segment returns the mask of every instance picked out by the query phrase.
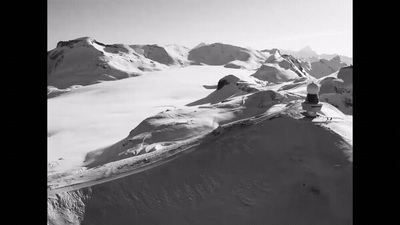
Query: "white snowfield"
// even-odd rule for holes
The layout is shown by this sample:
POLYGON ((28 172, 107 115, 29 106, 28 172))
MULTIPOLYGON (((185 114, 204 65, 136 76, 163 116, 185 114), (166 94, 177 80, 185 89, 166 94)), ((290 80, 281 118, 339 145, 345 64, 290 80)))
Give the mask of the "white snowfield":
POLYGON ((229 69, 222 67, 191 66, 184 68, 149 73, 143 76, 86 86, 57 97, 48 99, 48 162, 53 165, 48 170, 61 172, 66 170, 81 166, 87 152, 112 144, 128 134, 131 129, 139 124, 142 120, 163 110, 177 108, 204 97, 212 91, 203 87, 203 85, 216 85, 218 80, 228 74, 249 75, 249 71, 243 70, 229 69))
POLYGON ((48 224, 273 224, 352 224, 352 110, 345 104, 336 107, 325 101, 318 118, 306 118, 301 103, 305 100, 307 85, 313 81, 320 85, 320 102, 325 97, 329 102, 342 101, 352 95, 352 67, 346 67, 337 72, 318 79, 311 76, 301 65, 301 61, 291 56, 283 56, 277 51, 266 52, 262 55, 257 52, 221 44, 213 51, 210 45, 202 44, 195 48, 198 52, 191 59, 189 50, 175 45, 165 47, 121 46, 125 49, 133 49, 139 56, 154 57, 168 67, 158 71, 147 71, 140 76, 82 86, 68 86, 69 90, 48 100, 48 224), (216 57, 222 57, 217 65, 189 65, 208 62, 216 57), (227 60, 242 66, 230 69, 227 60), (213 53, 202 55, 208 48, 213 53), (265 56, 265 62, 258 61, 265 56))

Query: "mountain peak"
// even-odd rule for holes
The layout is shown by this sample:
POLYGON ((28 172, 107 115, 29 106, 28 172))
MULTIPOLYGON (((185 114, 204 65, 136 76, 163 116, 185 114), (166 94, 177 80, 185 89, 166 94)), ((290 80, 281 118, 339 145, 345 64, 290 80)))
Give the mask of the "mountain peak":
POLYGON ((303 52, 314 52, 311 48, 311 47, 307 45, 307 46, 301 49, 300 51, 303 52))
POLYGON ((59 41, 57 44, 56 48, 66 46, 71 46, 76 43, 81 42, 93 43, 91 42, 96 41, 94 38, 90 37, 82 37, 78 38, 66 41, 59 41))
POLYGON ((206 43, 202 42, 201 43, 192 48, 193 49, 199 48, 206 45, 206 43))

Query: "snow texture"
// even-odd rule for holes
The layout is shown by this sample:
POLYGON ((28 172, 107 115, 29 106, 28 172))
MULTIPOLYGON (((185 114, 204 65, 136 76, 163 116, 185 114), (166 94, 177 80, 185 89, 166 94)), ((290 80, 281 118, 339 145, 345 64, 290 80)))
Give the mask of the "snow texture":
POLYGON ((305 224, 352 224, 352 150, 352 65, 317 78, 312 76, 312 65, 291 55, 282 54, 277 49, 261 51, 218 43, 208 45, 204 43, 191 50, 177 45, 160 46, 154 45, 105 45, 89 37, 59 43, 56 49, 49 52, 48 123, 48 224, 305 224), (307 94, 307 85, 312 82, 319 84, 322 109, 316 118, 306 117, 301 105, 307 94), (107 67, 107 74, 114 77, 113 81, 103 82, 98 62, 107 67))

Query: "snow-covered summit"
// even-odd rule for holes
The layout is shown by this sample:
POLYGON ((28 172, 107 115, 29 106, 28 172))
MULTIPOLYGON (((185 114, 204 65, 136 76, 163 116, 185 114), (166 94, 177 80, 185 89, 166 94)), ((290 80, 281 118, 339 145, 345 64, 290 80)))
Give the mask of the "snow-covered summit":
POLYGON ((202 42, 201 43, 192 48, 192 50, 197 48, 202 47, 208 44, 205 44, 207 43, 202 42))
POLYGON ((307 46, 297 51, 289 50, 285 49, 281 49, 282 54, 289 54, 297 58, 305 61, 310 63, 318 61, 322 59, 330 60, 338 55, 341 61, 341 62, 345 63, 350 66, 353 62, 352 58, 347 56, 335 54, 319 54, 313 50, 310 46, 307 46))
POLYGON ((257 50, 251 49, 220 43, 212 43, 214 44, 200 46, 193 49, 189 52, 188 59, 192 61, 196 65, 200 64, 213 65, 226 65, 227 68, 249 68, 254 69, 262 63, 266 58, 264 54, 257 50))
POLYGON ((291 55, 281 55, 279 50, 275 50, 269 57, 262 65, 252 76, 265 81, 272 83, 276 83, 285 82, 296 79, 300 77, 309 78, 311 79, 310 75, 307 72, 302 66, 302 63, 291 55))
POLYGON ((48 85, 58 88, 67 88, 73 85, 86 85, 95 83, 106 80, 116 80, 139 75, 146 71, 155 71, 165 69, 168 67, 140 54, 126 44, 116 44, 110 45, 101 43, 93 38, 86 37, 72 40, 59 42, 56 48, 48 52, 47 69, 48 85))
POLYGON ((311 70, 309 70, 309 74, 316 78, 320 78, 331 74, 338 71, 343 67, 350 66, 345 63, 342 62, 339 56, 336 56, 329 60, 325 59, 319 59, 321 60, 315 62, 311 62, 311 70))
MULTIPOLYGON (((154 44, 148 45, 105 44, 91 37, 82 37, 72 40, 59 42, 56 48, 48 52, 47 57, 48 97, 53 97, 70 91, 77 87, 89 85, 105 81, 117 80, 142 75, 148 72, 164 70, 179 67, 184 67, 194 65, 201 65, 224 66, 225 68, 244 69, 252 71, 259 71, 255 74, 260 79, 275 82, 280 82, 293 79, 297 76, 304 77, 311 76, 318 78, 334 73, 347 64, 342 63, 339 56, 333 58, 329 60, 321 59, 311 63, 296 57, 296 55, 285 54, 279 49, 267 49, 260 51, 256 49, 242 47, 220 43, 207 44, 203 43, 192 49, 174 44, 162 46, 154 44)), ((303 53, 313 51, 308 47, 303 49, 303 53)))

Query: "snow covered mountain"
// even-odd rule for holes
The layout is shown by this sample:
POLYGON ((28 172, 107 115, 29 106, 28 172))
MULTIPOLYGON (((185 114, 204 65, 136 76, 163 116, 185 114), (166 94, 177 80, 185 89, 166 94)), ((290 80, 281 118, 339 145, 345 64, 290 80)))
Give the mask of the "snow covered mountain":
POLYGON ((352 164, 353 160, 352 121, 352 66, 344 66, 338 58, 310 63, 274 49, 261 51, 218 43, 200 45, 192 49, 176 45, 105 45, 91 38, 83 38, 61 43, 48 54, 48 69, 49 89, 54 98, 48 98, 48 224, 263 224, 352 224, 352 164), (319 98, 322 108, 317 118, 306 117, 301 105, 307 94, 307 85, 316 82, 320 87, 319 98), (108 78, 114 82, 99 82, 108 78))
POLYGON ((163 47, 168 54, 174 61, 176 63, 183 66, 185 65, 189 65, 190 61, 188 60, 188 56, 190 49, 186 47, 177 45, 175 44, 169 44, 171 45, 167 45, 163 46, 163 47))
POLYGON ((153 71, 165 69, 166 66, 143 56, 127 45, 120 44, 108 45, 99 42, 92 38, 86 37, 64 42, 59 42, 56 48, 48 52, 48 85, 63 89, 75 85, 86 85, 96 83, 105 80, 115 80, 139 75, 144 71, 153 71))
POLYGON ((329 103, 333 105, 344 113, 348 115, 353 115, 353 67, 351 66, 341 68, 338 72, 337 72, 325 77, 319 78, 319 84, 321 85, 320 94, 320 100, 329 103))
POLYGON ((333 58, 329 60, 323 59, 318 60, 320 61, 312 62, 310 63, 310 67, 309 74, 316 78, 320 78, 329 75, 338 71, 343 67, 349 66, 341 61, 339 56, 337 56, 333 58))
POLYGON ((209 44, 210 45, 202 44, 193 49, 189 52, 188 59, 192 61, 194 65, 198 65, 202 64, 209 65, 225 65, 226 68, 238 68, 255 69, 259 67, 263 61, 265 61, 268 56, 257 50, 252 49, 248 49, 236 46, 225 44, 219 43, 209 44))
POLYGON ((312 79, 307 72, 303 67, 301 62, 292 56, 288 55, 281 55, 279 50, 274 51, 270 51, 271 55, 262 65, 252 76, 253 76, 261 80, 266 81, 272 83, 285 82, 296 79, 300 77, 312 79))
MULTIPOLYGON (((318 78, 334 73, 347 64, 342 63, 338 56, 330 60, 322 59, 310 63, 300 59, 293 55, 281 54, 278 49, 258 51, 258 50, 219 43, 209 44, 202 43, 192 49, 177 45, 167 45, 163 46, 151 45, 104 44, 90 37, 85 37, 67 41, 62 41, 58 43, 56 48, 48 52, 48 66, 47 70, 48 90, 48 97, 54 97, 81 87, 105 81, 122 79, 142 75, 148 72, 164 70, 172 68, 193 65, 222 65, 227 68, 259 70, 256 76, 265 76, 265 73, 278 73, 286 80, 294 78, 296 73, 301 76, 311 75, 318 78), (282 57, 287 58, 282 61, 282 57)), ((315 55, 310 48, 304 48, 299 56, 315 55)), ((271 78, 267 80, 279 80, 280 78, 271 78)))
POLYGON ((341 62, 346 63, 348 66, 353 64, 353 59, 350 57, 342 55, 334 54, 319 54, 314 51, 310 46, 306 46, 298 51, 289 50, 285 49, 280 49, 283 54, 289 54, 297 58, 311 63, 312 62, 318 61, 322 59, 330 60, 338 55, 341 61, 341 62))
POLYGON ((145 72, 163 70, 176 65, 183 65, 188 64, 187 57, 189 49, 185 47, 170 45, 164 47, 155 45, 146 45, 104 44, 90 37, 85 37, 67 41, 62 41, 58 43, 56 48, 48 52, 48 66, 47 71, 49 94, 57 95, 57 92, 67 92, 77 86, 83 86, 109 80, 116 80, 141 75, 145 72))
POLYGON ((224 65, 228 68, 236 68, 257 69, 268 56, 254 49, 249 49, 218 43, 207 45, 203 43, 192 50, 186 47, 172 44, 163 46, 151 45, 104 44, 90 37, 84 37, 68 41, 62 41, 58 43, 56 48, 48 52, 48 56, 47 63, 48 97, 53 97, 80 87, 110 80, 117 80, 142 75, 147 72, 163 70, 173 68, 177 66, 187 66, 191 64, 224 65))

